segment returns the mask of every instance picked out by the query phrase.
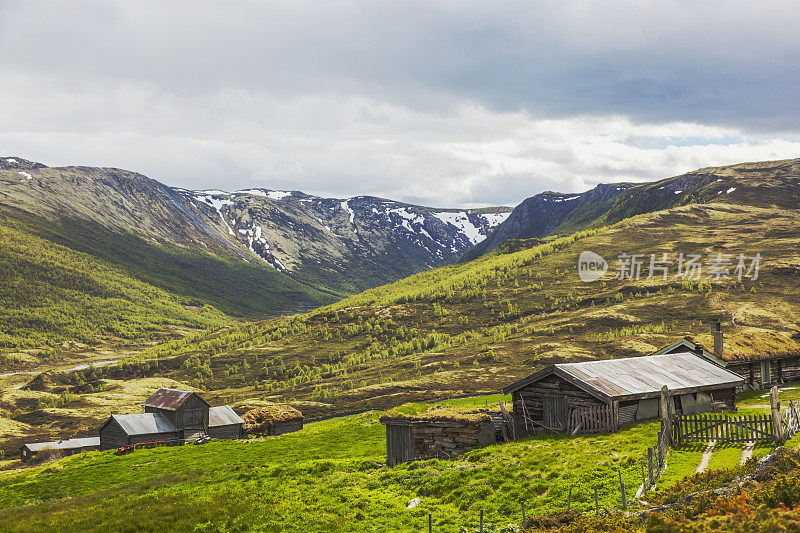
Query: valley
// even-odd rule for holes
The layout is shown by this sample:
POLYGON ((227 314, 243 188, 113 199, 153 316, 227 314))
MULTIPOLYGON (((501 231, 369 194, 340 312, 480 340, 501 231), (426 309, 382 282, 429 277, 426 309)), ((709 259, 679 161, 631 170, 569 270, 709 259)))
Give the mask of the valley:
MULTIPOLYGON (((496 391, 509 382, 550 363, 647 354, 684 336, 708 343, 711 322, 724 320, 728 339, 741 350, 800 351, 798 329, 798 223, 798 161, 729 166, 705 173, 696 200, 663 210, 635 215, 564 236, 553 235, 544 239, 511 240, 472 261, 429 270, 304 313, 254 322, 233 320, 204 307, 208 322, 176 323, 173 327, 189 328, 171 340, 155 337, 123 358, 98 353, 94 360, 122 359, 118 364, 67 373, 51 372, 37 387, 24 389, 24 376, 3 378, 16 392, 0 396, 0 405, 20 435, 88 435, 112 410, 102 394, 126 395, 132 406, 166 381, 204 390, 209 399, 241 409, 266 401, 289 402, 309 417, 366 409, 387 409, 401 403, 496 391), (618 279, 612 260, 622 254, 699 254, 707 258, 719 253, 762 257, 758 278, 729 276, 714 278, 647 277, 647 264, 640 279, 618 279), (576 264, 582 250, 591 250, 608 259, 612 266, 603 279, 590 283, 579 282, 576 264), (41 407, 69 393, 74 409, 41 407)), ((4 369, 46 368, 46 356, 30 365, 9 354, 4 369)), ((617 200, 610 212, 630 212, 625 202, 643 203, 638 193, 617 200)), ((66 354, 60 369, 84 362, 66 354)), ((637 189, 662 191, 658 182, 637 189)), ((19 439, 4 444, 10 453, 19 439)))

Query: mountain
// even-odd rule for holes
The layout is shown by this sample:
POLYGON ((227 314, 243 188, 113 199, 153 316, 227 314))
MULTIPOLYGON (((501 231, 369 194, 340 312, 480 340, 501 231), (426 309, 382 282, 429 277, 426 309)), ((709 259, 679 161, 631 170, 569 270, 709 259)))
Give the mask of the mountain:
POLYGON ((266 189, 249 189, 230 193, 221 191, 180 191, 186 205, 191 205, 209 221, 221 223, 227 236, 274 268, 298 280, 343 293, 349 294, 421 271, 453 262, 464 252, 485 238, 506 218, 511 209, 502 207, 473 210, 438 209, 407 204, 370 196, 359 196, 345 199, 316 197, 297 191, 281 191, 266 189))
POLYGON ((491 235, 463 255, 462 261, 471 260, 512 239, 543 238, 554 235, 563 235, 584 229, 615 223, 629 217, 658 211, 692 203, 729 202, 733 192, 734 196, 751 195, 748 201, 754 205, 775 205, 796 206, 797 194, 785 180, 796 178, 800 164, 799 159, 772 162, 739 164, 720 167, 709 167, 651 183, 637 184, 626 183, 602 184, 586 192, 573 194, 545 192, 524 200, 491 235), (790 195, 782 196, 781 191, 787 191, 790 195), (763 180, 770 180, 768 187, 763 180))
MULTIPOLYGON (((617 211, 620 221, 555 238, 510 241, 471 261, 422 272, 391 284, 377 287, 303 315, 207 332, 194 338, 165 344, 143 352, 140 358, 160 360, 165 378, 189 381, 226 399, 236 390, 238 398, 291 399, 305 412, 319 414, 352 409, 387 408, 399 403, 495 390, 551 362, 644 355, 685 336, 701 339, 717 319, 723 319, 729 340, 763 350, 800 349, 800 293, 796 282, 800 269, 800 160, 740 165, 705 171, 689 202, 634 216, 617 211), (578 272, 578 257, 588 249, 608 260, 609 268, 603 278, 592 283, 581 282, 578 272), (704 268, 697 280, 679 276, 679 256, 700 255, 704 268), (617 260, 624 253, 644 258, 639 277, 619 276, 617 260), (671 262, 668 277, 648 276, 650 256, 662 259, 665 253, 671 262), (760 256, 758 275, 735 273, 740 254, 748 267, 760 256), (212 370, 197 381, 195 370, 180 368, 187 359, 212 370), (728 270, 715 277, 712 266, 729 260, 728 270)), ((680 177, 623 190, 633 208, 646 200, 670 204, 687 182, 680 177)))
POLYGON ((170 187, 138 173, 112 168, 74 167, 50 167, 14 156, 0 158, 0 210, 8 217, 26 221, 26 227, 36 235, 109 262, 158 287, 196 296, 236 316, 265 316, 311 307, 424 270, 447 264, 487 236, 511 211, 504 207, 473 210, 436 209, 365 196, 344 199, 322 198, 298 192, 251 189, 236 192, 194 191, 170 187))

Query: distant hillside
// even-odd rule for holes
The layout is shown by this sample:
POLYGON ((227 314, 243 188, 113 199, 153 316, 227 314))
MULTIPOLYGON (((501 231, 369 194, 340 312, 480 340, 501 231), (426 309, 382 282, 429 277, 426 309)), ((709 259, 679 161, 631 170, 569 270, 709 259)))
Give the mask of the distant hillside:
POLYGON ((184 190, 173 188, 135 172, 111 168, 73 167, 52 168, 14 156, 0 158, 0 209, 10 218, 24 218, 38 236, 95 256, 160 287, 194 295, 234 315, 253 318, 307 309, 414 273, 448 263, 488 235, 511 211, 503 207, 472 210, 435 209, 364 196, 345 199, 321 198, 297 192, 251 189, 237 192, 184 190))
MULTIPOLYGON (((211 370, 194 383, 229 399, 229 394, 297 401, 311 414, 358 408, 388 407, 400 402, 493 390, 547 364, 558 361, 643 355, 684 336, 697 337, 707 334, 714 320, 722 319, 731 338, 781 339, 780 345, 762 344, 752 349, 770 351, 785 345, 800 349, 800 293, 796 281, 800 271, 800 201, 800 174, 775 176, 745 171, 716 178, 702 190, 712 201, 682 205, 549 240, 511 241, 468 263, 437 268, 362 293, 304 315, 276 321, 225 328, 153 348, 141 356, 169 361, 190 360, 211 370), (726 276, 715 279, 706 269, 698 280, 677 277, 677 259, 680 254, 699 254, 706 263, 723 253, 731 262, 726 276), (610 267, 601 281, 583 283, 577 273, 578 256, 587 249, 607 258, 610 267), (620 254, 639 254, 643 261, 640 279, 617 279, 617 259, 620 254), (739 253, 749 258, 761 253, 760 276, 737 278, 734 270, 739 253), (661 258, 666 252, 673 262, 670 277, 648 276, 650 255, 661 258)), ((193 374, 177 370, 163 374, 174 379, 190 379, 193 374)), ((784 167, 783 161, 757 168, 784 167)))
POLYGON ((800 171, 800 159, 771 162, 747 163, 720 167, 709 167, 652 183, 638 184, 622 183, 606 185, 602 184, 589 191, 573 194, 547 192, 528 198, 515 208, 509 217, 487 238, 465 253, 461 261, 471 260, 512 239, 543 238, 552 235, 562 235, 589 228, 612 224, 629 217, 694 203, 706 203, 746 201, 749 205, 797 207, 799 199, 791 181, 795 179, 800 171))

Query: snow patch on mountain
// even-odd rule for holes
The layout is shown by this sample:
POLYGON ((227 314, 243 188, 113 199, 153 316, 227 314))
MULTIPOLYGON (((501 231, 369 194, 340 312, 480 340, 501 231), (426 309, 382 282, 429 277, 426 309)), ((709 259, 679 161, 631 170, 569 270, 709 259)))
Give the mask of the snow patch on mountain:
POLYGON ((483 219, 490 228, 492 230, 504 222, 508 217, 511 213, 509 210, 508 212, 494 213, 482 213, 475 215, 483 219))
POLYGON ((21 171, 19 171, 18 174, 29 180, 33 179, 33 176, 27 172, 21 171))
POLYGON ((457 228, 469 241, 473 246, 487 237, 481 233, 480 228, 476 227, 470 220, 466 212, 441 212, 433 214, 440 220, 457 228))
POLYGON ((241 190, 236 192, 236 194, 247 194, 259 196, 269 198, 275 200, 281 200, 292 195, 292 191, 256 189, 247 189, 241 190))
POLYGON ((195 194, 194 196, 196 200, 207 204, 216 210, 228 231, 229 235, 236 236, 233 230, 226 220, 222 212, 222 208, 234 204, 232 200, 224 198, 219 198, 219 196, 229 196, 229 194, 223 191, 211 190, 207 191, 201 191, 206 194, 195 194))

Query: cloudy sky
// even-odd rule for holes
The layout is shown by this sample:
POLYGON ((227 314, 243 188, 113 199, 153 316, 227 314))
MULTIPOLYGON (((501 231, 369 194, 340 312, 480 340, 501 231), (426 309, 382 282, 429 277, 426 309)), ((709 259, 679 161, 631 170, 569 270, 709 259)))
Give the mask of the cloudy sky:
POLYGON ((0 0, 0 155, 15 155, 53 165, 77 164, 120 167, 139 171, 176 187, 234 189, 252 187, 299 190, 333 196, 372 194, 435 206, 510 205, 543 190, 580 191, 602 182, 658 179, 700 167, 744 161, 800 157, 800 11, 793 2, 601 1, 550 2, 352 1, 86 1, 52 2, 0 0))

